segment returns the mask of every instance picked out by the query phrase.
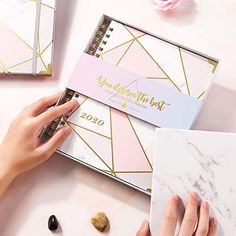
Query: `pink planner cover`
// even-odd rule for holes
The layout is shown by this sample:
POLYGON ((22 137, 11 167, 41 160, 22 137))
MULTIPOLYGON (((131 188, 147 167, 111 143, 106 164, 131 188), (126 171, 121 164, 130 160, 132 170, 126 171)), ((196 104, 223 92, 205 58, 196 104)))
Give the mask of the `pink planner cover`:
MULTIPOLYGON (((67 121, 74 131, 71 135, 60 148, 59 151, 73 159, 138 189, 144 192, 150 192, 152 181, 152 167, 153 153, 155 126, 87 97, 80 95, 79 100, 80 106, 67 121)), ((144 77, 148 80, 171 88, 175 91, 185 94, 196 99, 203 100, 206 92, 212 81, 215 70, 217 66, 217 62, 207 57, 198 55, 194 53, 137 30, 115 21, 111 21, 109 28, 113 31, 109 33, 109 38, 104 38, 99 51, 97 49, 96 56, 100 59, 144 77)), ((174 114, 172 119, 175 119, 174 114)))

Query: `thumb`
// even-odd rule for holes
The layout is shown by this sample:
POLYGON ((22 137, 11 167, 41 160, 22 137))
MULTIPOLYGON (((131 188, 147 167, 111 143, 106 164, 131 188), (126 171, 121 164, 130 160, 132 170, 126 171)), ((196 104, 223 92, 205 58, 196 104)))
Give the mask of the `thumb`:
POLYGON ((150 235, 149 222, 146 220, 144 220, 139 230, 136 235, 137 236, 149 236, 150 235))
POLYGON ((66 126, 61 129, 57 131, 55 135, 40 147, 40 148, 43 154, 44 152, 45 154, 46 155, 42 158, 45 160, 47 160, 56 150, 66 139, 70 134, 72 132, 72 128, 70 126, 66 126))

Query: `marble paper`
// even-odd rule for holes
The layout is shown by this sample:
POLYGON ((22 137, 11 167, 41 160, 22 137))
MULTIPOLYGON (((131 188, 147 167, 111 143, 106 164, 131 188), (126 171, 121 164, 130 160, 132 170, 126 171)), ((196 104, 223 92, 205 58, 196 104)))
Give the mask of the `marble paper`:
MULTIPOLYGON (((156 143, 155 148, 153 187, 151 214, 151 221, 152 235, 158 235, 167 202, 173 193, 179 194, 185 204, 189 192, 196 191, 202 199, 208 201, 210 206, 210 216, 215 217, 219 223, 217 236, 236 236, 236 173, 235 169, 236 165, 236 134, 198 131, 171 130, 169 129, 156 129, 156 135, 155 139, 156 143)), ((177 228, 176 235, 179 232, 177 228)))

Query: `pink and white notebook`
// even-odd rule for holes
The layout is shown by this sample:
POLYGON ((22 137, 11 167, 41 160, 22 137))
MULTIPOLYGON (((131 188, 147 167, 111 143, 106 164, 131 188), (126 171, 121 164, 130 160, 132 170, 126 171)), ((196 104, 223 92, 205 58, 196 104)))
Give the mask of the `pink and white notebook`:
MULTIPOLYGON (((181 123, 181 119, 187 118, 185 122, 189 121, 185 128, 190 128, 212 81, 218 62, 212 58, 199 54, 116 21, 105 19, 96 32, 87 50, 88 55, 83 57, 85 67, 79 62, 68 84, 63 101, 71 99, 77 95, 80 106, 66 121, 73 129, 73 133, 57 151, 75 160, 146 193, 151 193, 154 134, 156 125, 168 127, 176 119, 175 126, 181 123), (147 87, 152 93, 157 94, 157 100, 160 93, 164 93, 161 99, 166 102, 166 109, 162 112, 150 113, 150 116, 160 116, 164 125, 152 124, 148 123, 150 108, 145 106, 135 111, 134 107, 129 106, 133 101, 123 97, 124 101, 120 105, 119 100, 106 102, 102 94, 113 93, 107 88, 102 91, 95 88, 92 92, 84 90, 82 95, 80 89, 85 84, 91 84, 95 81, 89 81, 90 77, 80 73, 86 70, 96 72, 96 68, 89 60, 97 64, 106 65, 113 71, 114 78, 121 72, 127 75, 120 83, 133 76, 139 76, 144 88, 137 88, 138 92, 147 87), (118 72, 114 72, 116 67, 120 68, 118 72), (179 107, 180 111, 174 107, 179 107)), ((131 88, 128 93, 133 93, 131 88)))

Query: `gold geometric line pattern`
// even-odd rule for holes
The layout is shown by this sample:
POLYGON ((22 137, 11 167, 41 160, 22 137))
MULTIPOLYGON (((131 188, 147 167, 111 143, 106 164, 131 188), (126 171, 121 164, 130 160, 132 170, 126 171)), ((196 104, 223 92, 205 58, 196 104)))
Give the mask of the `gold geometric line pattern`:
MULTIPOLYGON (((170 77, 164 70, 157 62, 153 57, 148 51, 140 42, 138 39, 135 39, 144 50, 152 60, 159 68, 167 77, 176 88, 177 90, 181 92, 181 91, 177 85, 175 83, 170 77)), ((135 37, 129 29, 124 25, 123 25, 126 30, 135 38, 135 37)))
POLYGON ((41 61, 45 69, 46 71, 47 69, 47 67, 40 54, 38 57, 41 61))
POLYGON ((105 163, 105 167, 106 165, 108 169, 113 173, 113 171, 110 167, 97 153, 83 138, 84 137, 80 137, 82 136, 74 129, 73 128, 70 124, 68 124, 73 130, 78 137, 86 144, 87 144, 87 145, 92 151, 103 163, 104 165, 105 163))
POLYGON ((0 58, 0 62, 2 66, 1 71, 1 72, 5 73, 9 72, 8 71, 1 59, 0 58))
POLYGON ((135 41, 136 40, 133 40, 125 51, 116 64, 116 65, 120 65, 119 64, 126 54, 132 45, 135 41))
POLYGON ((109 111, 110 123, 109 121, 110 125, 110 129, 111 143, 111 149, 112 153, 111 151, 112 157, 112 169, 114 173, 114 157, 113 144, 113 140, 112 125, 112 117, 111 112, 111 108, 109 105, 109 111))
POLYGON ((40 54, 41 56, 53 42, 51 41, 42 51, 40 54))
POLYGON ((168 78, 164 77, 146 77, 148 79, 153 80, 157 79, 155 80, 170 80, 168 78))
POLYGON ((140 145, 142 150, 149 165, 152 170, 153 168, 148 158, 146 153, 140 140, 135 130, 131 121, 129 117, 130 116, 126 114, 127 117, 133 131, 140 145))
POLYGON ((127 174, 132 173, 130 174, 137 173, 153 173, 153 171, 115 171, 116 175, 117 174, 121 173, 119 174, 125 173, 127 174))
POLYGON ((25 60, 12 66, 8 67, 7 70, 9 70, 13 68, 23 64, 32 60, 32 58, 25 60))
POLYGON ((55 8, 50 6, 46 4, 41 2, 41 6, 42 5, 51 9, 55 10, 55 8))
POLYGON ((196 98, 199 99, 205 94, 205 91, 204 91, 196 98))
POLYGON ((218 62, 210 59, 208 59, 208 64, 209 62, 212 66, 213 65, 212 73, 215 73, 216 69, 218 65, 218 62))
POLYGON ((21 41, 28 47, 32 50, 34 50, 33 47, 32 47, 23 39, 18 35, 9 27, 3 22, 0 20, 1 25, 2 24, 12 33, 21 41))
MULTIPOLYGON (((49 46, 53 43, 52 41, 46 46, 42 52, 40 52, 40 37, 38 33, 38 48, 39 52, 37 52, 37 57, 41 60, 44 67, 46 71, 48 71, 48 67, 41 56, 49 46)), ((0 20, 1 25, 2 24, 13 34, 29 48, 33 51, 35 49, 30 45, 22 38, 9 27, 5 23, 0 20)), ((23 64, 31 60, 32 60, 32 58, 18 63, 14 65, 7 68, 6 67, 4 72, 9 72, 8 69, 11 69, 18 66, 23 64)), ((51 9, 55 10, 54 8, 44 3, 40 2, 40 4, 51 9)), ((36 3, 36 0, 31 0, 31 1, 36 3)), ((39 73, 43 72, 45 71, 42 71, 39 73)))
POLYGON ((92 130, 79 125, 67 120, 67 124, 68 123, 75 126, 90 132, 103 137, 108 139, 112 139, 111 138, 102 134, 92 130))
POLYGON ((147 34, 143 34, 137 37, 135 37, 127 41, 125 41, 125 42, 110 49, 100 54, 100 56, 102 56, 107 53, 112 51, 126 44, 127 44, 135 39, 143 37, 143 36, 147 34))
POLYGON ((180 47, 178 47, 180 57, 183 71, 186 84, 189 97, 190 95, 191 97, 189 86, 187 77, 184 64, 182 53, 180 47))

